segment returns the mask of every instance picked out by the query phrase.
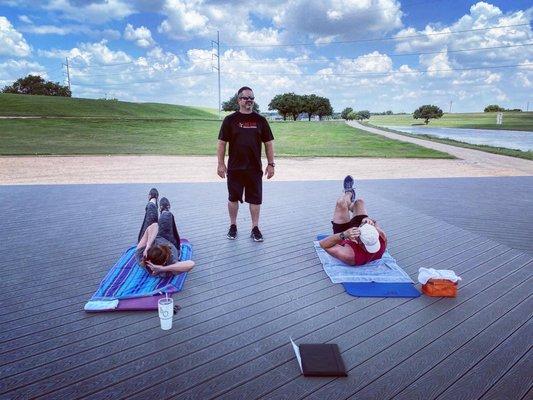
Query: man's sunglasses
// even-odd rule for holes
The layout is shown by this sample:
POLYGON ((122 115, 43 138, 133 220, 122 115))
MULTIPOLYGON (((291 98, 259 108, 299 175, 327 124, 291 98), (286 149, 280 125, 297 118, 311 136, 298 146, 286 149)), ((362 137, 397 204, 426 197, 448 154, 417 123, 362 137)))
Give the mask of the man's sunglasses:
POLYGON ((248 100, 252 100, 252 102, 255 98, 254 97, 250 97, 242 96, 243 97, 239 97, 239 99, 247 101, 248 100))

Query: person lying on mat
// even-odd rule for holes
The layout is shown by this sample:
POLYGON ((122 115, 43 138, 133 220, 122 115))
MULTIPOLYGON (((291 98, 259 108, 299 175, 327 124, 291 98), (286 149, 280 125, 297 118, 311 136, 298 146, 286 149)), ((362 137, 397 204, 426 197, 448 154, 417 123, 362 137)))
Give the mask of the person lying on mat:
POLYGON ((325 238, 318 243, 327 253, 349 265, 363 265, 374 260, 380 259, 385 251, 387 243, 387 239, 384 231, 380 229, 376 221, 368 217, 364 201, 360 198, 356 200, 356 195, 353 187, 354 181, 351 176, 347 176, 344 180, 344 192, 337 200, 332 222, 334 234, 325 238))
POLYGON ((158 199, 159 195, 157 189, 151 189, 148 196, 149 201, 145 209, 145 217, 139 233, 136 253, 136 257, 139 264, 147 269, 150 274, 157 275, 167 275, 167 273, 177 274, 183 272, 188 272, 193 268, 195 264, 193 260, 180 261, 180 239, 173 215, 170 211, 170 203, 166 197, 161 198, 159 206, 160 215, 158 217, 158 199))

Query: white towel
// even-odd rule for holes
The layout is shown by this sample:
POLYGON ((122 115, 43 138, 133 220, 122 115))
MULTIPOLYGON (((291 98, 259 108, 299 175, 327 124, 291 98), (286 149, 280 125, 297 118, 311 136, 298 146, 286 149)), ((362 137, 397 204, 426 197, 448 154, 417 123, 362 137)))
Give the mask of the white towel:
POLYGON ((431 268, 423 268, 423 267, 419 269, 418 281, 422 284, 426 284, 429 279, 442 279, 449 280, 455 283, 456 282, 462 280, 459 276, 456 275, 454 271, 450 270, 438 270, 431 268))

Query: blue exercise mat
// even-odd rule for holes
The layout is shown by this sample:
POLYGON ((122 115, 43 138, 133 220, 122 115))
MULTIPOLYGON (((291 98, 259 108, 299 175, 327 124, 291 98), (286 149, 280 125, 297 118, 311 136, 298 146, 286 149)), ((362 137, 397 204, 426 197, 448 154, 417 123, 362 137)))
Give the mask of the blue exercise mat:
POLYGON ((389 283, 367 282, 350 282, 342 284, 345 290, 349 295, 360 297, 389 297, 412 298, 420 297, 421 293, 410 283, 389 283))
POLYGON ((414 287, 414 283, 407 273, 398 265, 396 261, 387 251, 383 254, 382 258, 361 266, 351 266, 329 255, 325 250, 321 248, 318 242, 329 235, 319 234, 314 244, 315 249, 326 273, 333 283, 341 283, 347 293, 353 296, 364 297, 400 297, 411 298, 420 296, 420 292, 414 287))

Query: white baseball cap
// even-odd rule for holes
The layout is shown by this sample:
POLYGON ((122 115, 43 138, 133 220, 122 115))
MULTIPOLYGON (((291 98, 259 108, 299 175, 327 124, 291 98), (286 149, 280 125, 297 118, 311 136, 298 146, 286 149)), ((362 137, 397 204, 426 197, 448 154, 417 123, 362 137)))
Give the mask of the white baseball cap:
POLYGON ((360 239, 368 253, 377 253, 380 249, 379 233, 375 227, 369 224, 364 224, 359 228, 360 232, 360 239))

